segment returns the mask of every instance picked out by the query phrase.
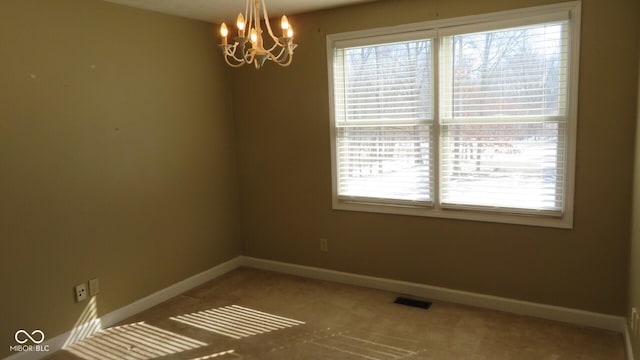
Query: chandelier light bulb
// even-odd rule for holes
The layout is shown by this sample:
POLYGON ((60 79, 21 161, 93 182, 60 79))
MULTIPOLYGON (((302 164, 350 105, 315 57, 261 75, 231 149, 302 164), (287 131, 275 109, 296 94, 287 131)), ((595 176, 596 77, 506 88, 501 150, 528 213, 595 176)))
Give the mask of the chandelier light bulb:
POLYGON ((243 37, 245 36, 244 32, 246 25, 244 17, 242 14, 243 13, 239 13, 236 24, 238 29, 238 36, 242 38, 243 37))
POLYGON ((239 13, 237 19, 237 28, 242 31, 246 30, 245 29, 245 19, 242 13, 239 13))
POLYGON ((223 22, 220 28, 220 32, 223 37, 227 37, 228 35, 228 29, 225 23, 223 22))
POLYGON ((225 23, 223 22, 220 28, 220 33, 223 39, 223 44, 227 44, 228 29, 225 23))

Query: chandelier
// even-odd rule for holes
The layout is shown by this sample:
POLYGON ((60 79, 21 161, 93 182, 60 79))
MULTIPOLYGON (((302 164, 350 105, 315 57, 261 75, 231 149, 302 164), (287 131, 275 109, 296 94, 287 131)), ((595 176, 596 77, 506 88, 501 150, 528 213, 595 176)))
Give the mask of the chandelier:
POLYGON ((229 31, 225 22, 220 27, 220 33, 222 37, 222 42, 219 46, 223 53, 226 63, 234 68, 253 63, 257 70, 261 68, 268 59, 285 68, 291 64, 294 51, 297 46, 293 41, 293 30, 284 14, 281 19, 282 37, 276 37, 271 28, 267 11, 264 0, 247 0, 245 14, 240 13, 237 18, 238 36, 233 38, 233 43, 229 43, 228 39, 229 31), (263 39, 263 31, 261 23, 261 15, 264 19, 264 24, 273 43, 272 47, 266 48, 263 39))

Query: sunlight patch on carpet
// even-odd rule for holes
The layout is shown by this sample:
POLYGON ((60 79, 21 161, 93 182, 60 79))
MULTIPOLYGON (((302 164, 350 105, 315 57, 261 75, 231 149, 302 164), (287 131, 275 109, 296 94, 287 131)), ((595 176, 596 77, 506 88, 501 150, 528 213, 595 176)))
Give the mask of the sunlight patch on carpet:
POLYGON ((98 332, 91 336, 66 348, 65 350, 83 359, 89 360, 126 359, 146 360, 174 354, 208 345, 206 343, 159 328, 142 322, 109 328, 98 332))
POLYGON ((405 358, 420 353, 420 351, 415 351, 381 342, 377 339, 362 337, 357 337, 347 333, 340 333, 311 341, 309 343, 327 349, 325 350, 333 351, 365 359, 377 360, 398 359, 405 358))
POLYGON ((305 324, 304 322, 283 317, 267 313, 236 305, 217 308, 169 318, 175 321, 236 339, 240 339, 246 337, 305 324))

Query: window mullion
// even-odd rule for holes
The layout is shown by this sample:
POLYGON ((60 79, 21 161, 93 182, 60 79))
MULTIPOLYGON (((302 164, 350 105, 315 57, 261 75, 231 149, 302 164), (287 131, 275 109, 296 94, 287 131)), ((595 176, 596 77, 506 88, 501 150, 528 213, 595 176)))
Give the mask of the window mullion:
POLYGON ((433 96, 433 122, 430 142, 432 157, 431 162, 432 173, 431 175, 433 204, 434 209, 440 209, 440 123, 440 40, 440 36, 435 36, 433 40, 432 66, 433 96))

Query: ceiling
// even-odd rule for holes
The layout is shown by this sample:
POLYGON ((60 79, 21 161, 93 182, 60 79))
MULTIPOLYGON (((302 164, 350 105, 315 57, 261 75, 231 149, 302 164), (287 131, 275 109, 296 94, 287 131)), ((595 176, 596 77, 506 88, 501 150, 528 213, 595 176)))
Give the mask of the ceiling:
MULTIPOLYGON (((245 11, 245 0, 103 0, 110 2, 153 11, 210 22, 214 23, 218 23, 235 19, 238 13, 245 11)), ((312 11, 372 1, 375 0, 267 0, 266 5, 270 17, 278 17, 284 14, 290 15, 291 14, 312 11)))

